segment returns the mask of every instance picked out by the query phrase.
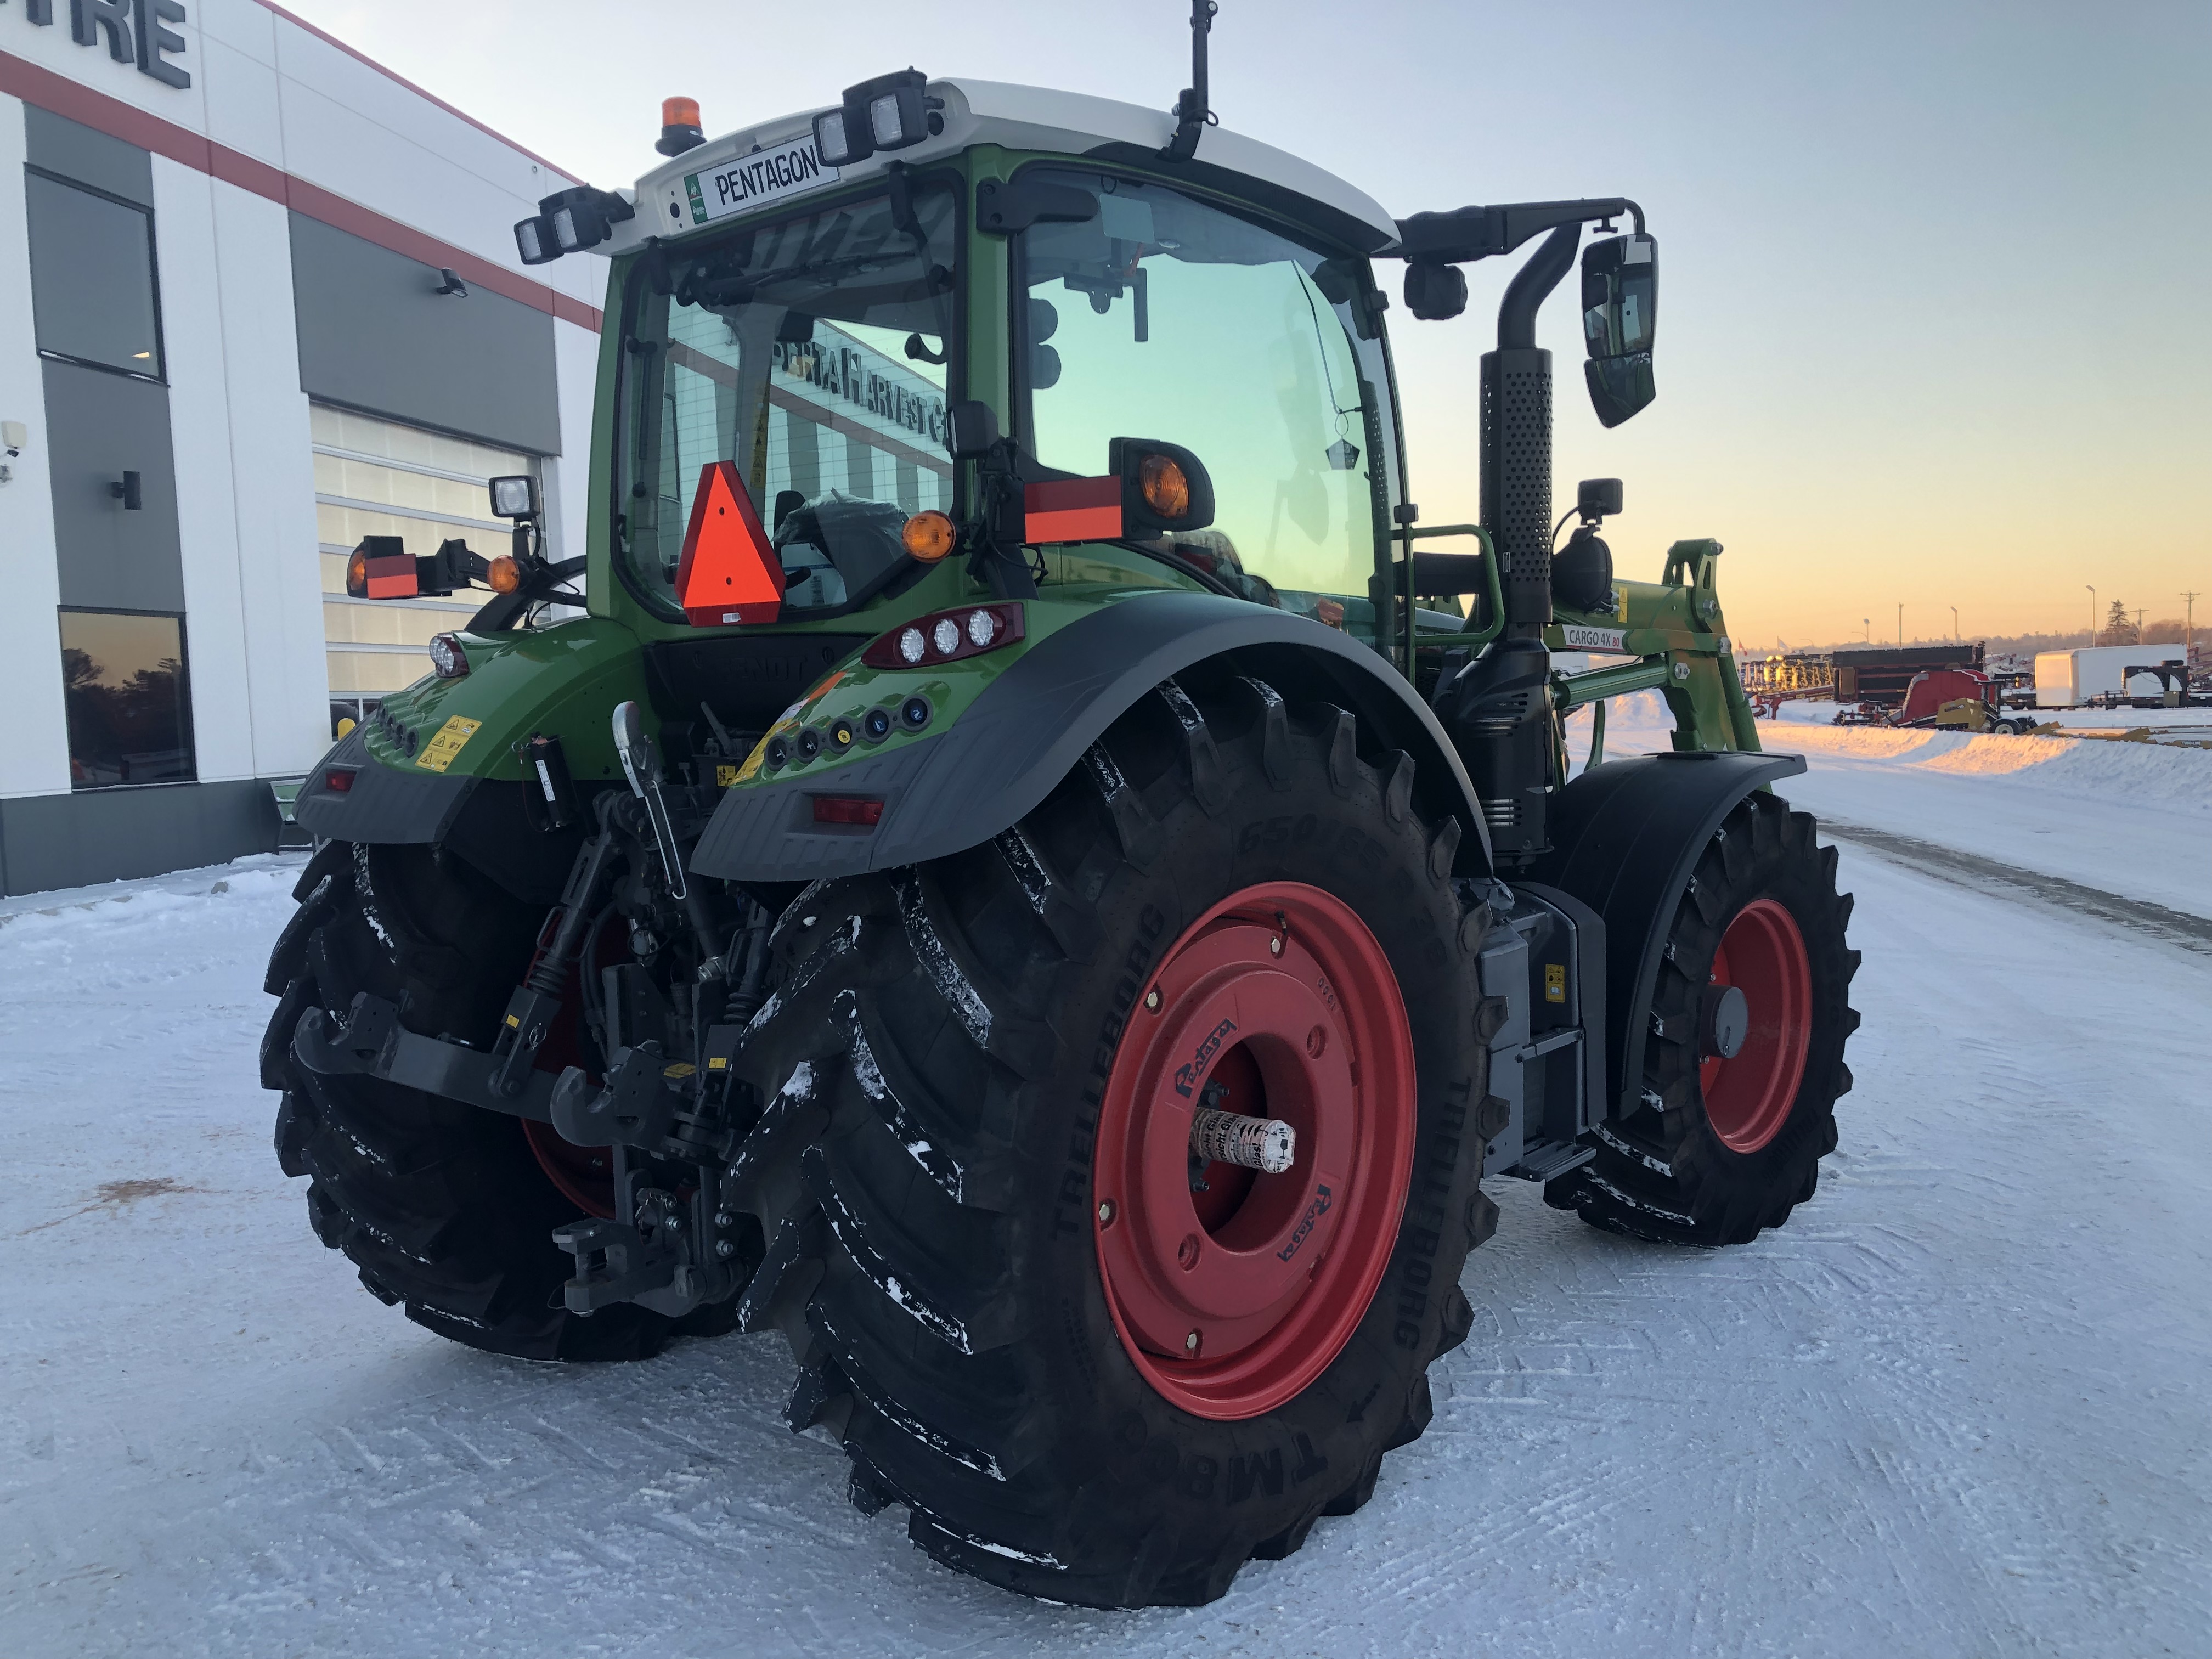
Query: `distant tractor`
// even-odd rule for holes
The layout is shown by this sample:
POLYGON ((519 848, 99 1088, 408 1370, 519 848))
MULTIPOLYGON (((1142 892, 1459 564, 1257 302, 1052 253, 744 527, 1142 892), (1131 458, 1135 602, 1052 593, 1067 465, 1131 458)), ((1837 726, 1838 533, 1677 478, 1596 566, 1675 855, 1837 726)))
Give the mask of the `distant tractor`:
POLYGON ((1020 1593, 1096 1607, 1202 1603, 1370 1498, 1387 1455, 1430 1423, 1429 1366, 1471 1334, 1465 1260, 1498 1224, 1484 1174, 1541 1182, 1546 1200, 1614 1234, 1701 1247, 1747 1243, 1814 1196, 1857 1020, 1836 853, 1770 787, 1804 762, 1760 752, 1717 595, 1718 542, 1677 541, 1656 584, 1616 579, 1601 529, 1620 486, 1590 480, 1554 554, 1551 356, 1534 344, 1539 307, 1577 264, 1589 393, 1608 428, 1651 402, 1656 244, 1625 198, 1476 206, 1395 220, 1349 183, 1209 121, 1200 0, 1194 82, 1172 115, 1083 95, 897 71, 848 88, 839 105, 705 140, 693 105, 665 111, 661 166, 628 192, 564 189, 516 230, 526 261, 595 248, 611 257, 584 558, 544 561, 529 480, 494 481, 494 509, 520 526, 507 555, 365 544, 352 574, 368 597, 483 584, 497 597, 313 769, 297 813, 320 841, 268 972, 278 1004, 261 1057, 283 1169, 307 1177, 309 1218, 374 1296, 458 1343, 534 1359, 638 1358, 681 1333, 781 1330, 796 1362, 787 1420, 836 1437, 863 1510, 903 1506, 911 1538, 940 1562, 1020 1593), (1481 366, 1481 525, 1425 525, 1413 501, 1376 261, 1400 261, 1413 319, 1462 313, 1468 264, 1530 245, 1481 366), (1670 750, 1567 769, 1567 713, 1657 689, 1675 718, 1670 750), (1553 654, 1589 649, 1619 660, 1566 675, 1553 654), (586 615, 550 611, 580 574, 586 615))

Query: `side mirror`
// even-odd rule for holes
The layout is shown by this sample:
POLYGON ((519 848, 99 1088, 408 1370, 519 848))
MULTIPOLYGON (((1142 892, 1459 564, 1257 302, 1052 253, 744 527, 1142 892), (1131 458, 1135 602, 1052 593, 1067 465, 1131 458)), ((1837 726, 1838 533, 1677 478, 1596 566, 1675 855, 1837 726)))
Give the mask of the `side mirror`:
POLYGON ((1586 248, 1582 261, 1583 325, 1589 360, 1585 366, 1586 380, 1595 412, 1607 428, 1622 423, 1650 404, 1656 395, 1651 355, 1656 327, 1657 263, 1656 238, 1632 234, 1597 240, 1586 248))
POLYGON ((1120 480, 1122 536, 1146 538, 1200 529, 1212 524, 1215 513, 1214 494, 1209 474, 1193 451, 1163 441, 1122 437, 1109 440, 1109 471, 1120 480))

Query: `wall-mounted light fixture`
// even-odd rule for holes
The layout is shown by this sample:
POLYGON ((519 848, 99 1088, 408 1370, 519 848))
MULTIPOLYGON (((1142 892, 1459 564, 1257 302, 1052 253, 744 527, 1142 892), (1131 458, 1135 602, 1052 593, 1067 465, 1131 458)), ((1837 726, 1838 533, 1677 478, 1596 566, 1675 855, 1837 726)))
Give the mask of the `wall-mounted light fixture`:
POLYGON ((436 295, 465 298, 469 296, 469 288, 453 268, 441 268, 438 270, 442 282, 434 291, 436 295))
POLYGON ((125 470, 118 481, 111 482, 108 488, 112 497, 120 501, 125 511, 138 511, 143 509, 142 475, 139 471, 125 470))

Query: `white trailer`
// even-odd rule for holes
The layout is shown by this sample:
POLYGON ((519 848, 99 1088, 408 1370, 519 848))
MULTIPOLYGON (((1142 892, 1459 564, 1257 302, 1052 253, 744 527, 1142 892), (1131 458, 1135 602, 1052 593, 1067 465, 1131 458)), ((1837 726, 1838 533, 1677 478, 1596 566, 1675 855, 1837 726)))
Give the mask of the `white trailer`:
POLYGON ((2162 688, 2155 675, 2137 675, 2131 688, 2122 686, 2123 670, 2157 663, 2182 664, 2185 653, 2180 646, 2128 645, 2100 647, 2038 653, 2035 658, 2036 707, 2042 708, 2076 707, 2105 694, 2160 696, 2162 688))

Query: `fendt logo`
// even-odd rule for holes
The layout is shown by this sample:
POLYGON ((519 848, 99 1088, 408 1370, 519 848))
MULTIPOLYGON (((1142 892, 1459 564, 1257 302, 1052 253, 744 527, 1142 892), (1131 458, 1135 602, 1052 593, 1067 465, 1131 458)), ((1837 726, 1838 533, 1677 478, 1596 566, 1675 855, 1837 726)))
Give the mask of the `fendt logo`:
POLYGON ((1190 1061, 1177 1068, 1175 1085, 1178 1093, 1185 1098, 1191 1097, 1200 1079, 1212 1059, 1218 1051, 1225 1037, 1237 1028, 1232 1021, 1224 1018, 1200 1045, 1190 1061))
MULTIPOLYGON (((141 73, 179 89, 191 86, 191 75, 167 58, 186 52, 187 40, 165 26, 186 21, 187 11, 179 0, 67 0, 71 37, 78 46, 89 46, 105 43, 112 60, 134 64, 141 73)), ((54 0, 23 0, 23 15, 29 24, 50 27, 54 23, 54 0)))

